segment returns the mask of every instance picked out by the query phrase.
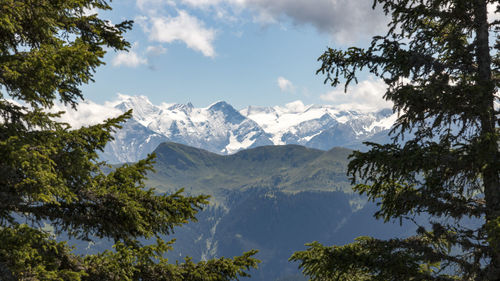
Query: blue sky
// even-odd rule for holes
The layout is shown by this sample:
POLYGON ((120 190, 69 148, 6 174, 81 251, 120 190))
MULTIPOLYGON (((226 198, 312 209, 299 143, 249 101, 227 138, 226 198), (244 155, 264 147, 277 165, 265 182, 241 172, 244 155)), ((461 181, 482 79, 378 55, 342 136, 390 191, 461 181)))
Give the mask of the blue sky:
POLYGON ((384 91, 383 84, 374 77, 364 76, 360 85, 353 87, 346 96, 342 87, 335 89, 323 84, 323 77, 314 73, 320 65, 316 60, 328 47, 341 48, 352 45, 366 45, 372 35, 384 33, 386 18, 379 12, 371 10, 372 0, 123 0, 112 2, 113 12, 92 11, 115 23, 125 19, 135 19, 134 29, 126 34, 126 38, 134 45, 128 53, 109 52, 105 58, 107 64, 97 70, 94 83, 83 87, 85 99, 100 103, 115 99, 118 93, 128 95, 145 95, 154 103, 184 103, 191 102, 197 107, 203 107, 219 100, 225 100, 239 109, 249 105, 272 106, 300 100, 307 104, 362 104, 376 108, 386 106, 381 97, 384 91))

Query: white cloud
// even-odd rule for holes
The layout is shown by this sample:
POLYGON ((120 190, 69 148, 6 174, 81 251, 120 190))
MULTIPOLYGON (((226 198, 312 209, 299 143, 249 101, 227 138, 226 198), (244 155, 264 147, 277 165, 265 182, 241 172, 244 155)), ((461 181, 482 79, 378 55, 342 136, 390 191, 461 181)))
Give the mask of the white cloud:
MULTIPOLYGON (((100 104, 90 101, 84 101, 77 104, 76 110, 70 106, 59 103, 56 104, 48 111, 53 112, 58 112, 62 111, 66 112, 57 121, 68 123, 71 127, 76 129, 85 126, 98 124, 109 118, 114 118, 123 114, 127 107, 119 107, 120 104, 133 102, 131 103, 146 105, 151 104, 147 96, 133 96, 117 93, 116 97, 113 99, 100 104)), ((134 116, 136 119, 139 113, 140 116, 140 112, 134 112, 134 116)))
POLYGON ((487 5, 488 15, 488 21, 491 23, 495 21, 496 21, 500 20, 500 14, 496 12, 497 8, 498 8, 498 4, 495 4, 491 3, 487 5))
MULTIPOLYGON (((217 5, 224 2, 239 2, 237 1, 229 0, 182 0, 182 2, 188 4, 192 6, 201 7, 205 7, 210 6, 217 5)), ((238 1, 240 2, 244 2, 245 1, 238 1)))
POLYGON ((146 50, 147 55, 158 56, 162 54, 166 53, 167 49, 164 47, 160 45, 156 45, 158 46, 148 46, 146 50))
POLYGON ((141 15, 140 16, 136 16, 134 19, 134 24, 137 24, 145 33, 149 33, 150 32, 149 25, 149 21, 148 23, 149 18, 147 16, 141 15))
POLYGON ((144 65, 148 63, 146 59, 137 54, 134 50, 135 44, 130 51, 126 52, 127 51, 122 51, 117 54, 112 61, 112 65, 116 67, 119 66, 133 67, 137 67, 141 65, 144 65))
POLYGON ((208 7, 213 7, 217 8, 227 4, 232 7, 236 14, 243 9, 248 9, 256 13, 253 19, 268 24, 278 22, 284 19, 290 19, 295 25, 312 25, 320 31, 331 34, 334 38, 344 43, 350 43, 355 41, 358 37, 383 32, 388 21, 386 17, 380 9, 372 10, 373 0, 262 0, 182 0, 182 3, 196 8, 205 9, 208 7))
POLYGON ((306 106, 304 104, 301 100, 299 100, 285 104, 285 108, 286 108, 288 112, 296 113, 300 113, 305 111, 306 110, 306 106))
POLYGON ((380 9, 378 12, 371 9, 373 2, 372 0, 310 0, 306 1, 300 0, 245 0, 247 6, 252 7, 260 13, 264 13, 272 15, 276 18, 284 15, 292 20, 295 25, 311 24, 319 30, 333 35, 338 40, 345 42, 352 42, 356 37, 379 32, 387 21, 380 9))
MULTIPOLYGON (((373 0, 240 0, 136 0, 137 7, 148 15, 153 25, 153 31, 143 27, 144 31, 150 34, 151 39, 168 43, 178 40, 184 42, 191 48, 201 52, 206 56, 213 57, 215 53, 213 49, 213 41, 215 37, 215 31, 210 28, 206 28, 204 23, 181 9, 178 17, 164 17, 165 11, 185 7, 203 10, 215 19, 230 22, 235 22, 241 19, 245 15, 244 11, 249 11, 254 21, 264 24, 283 24, 283 22, 291 22, 295 25, 310 25, 322 32, 328 33, 341 44, 354 44, 358 39, 373 35, 378 35, 385 32, 388 19, 379 8, 372 10, 373 0), (183 32, 176 29, 169 31, 164 27, 180 27, 181 25, 192 29, 187 29, 183 32)), ((139 25, 144 19, 140 19, 139 25)))
POLYGON ((204 23, 195 17, 190 15, 185 11, 179 9, 177 17, 151 17, 150 20, 151 27, 144 30, 150 32, 149 35, 150 40, 163 43, 171 43, 177 41, 183 42, 191 49, 201 52, 204 56, 211 57, 215 57, 216 53, 213 44, 215 38, 216 32, 214 29, 206 28, 204 23))
POLYGON ((136 0, 136 4, 138 8, 144 11, 147 10, 151 12, 152 11, 156 10, 160 7, 164 5, 166 5, 174 7, 176 6, 176 4, 174 0, 136 0))
POLYGON ((83 126, 95 125, 101 123, 106 119, 116 117, 124 113, 108 104, 101 105, 90 101, 80 102, 77 106, 77 111, 69 106, 65 106, 61 104, 56 104, 51 110, 52 112, 65 111, 65 113, 57 120, 70 124, 74 128, 79 128, 83 126))
POLYGON ((216 19, 227 23, 235 23, 239 21, 240 20, 238 16, 230 9, 229 9, 225 7, 219 6, 211 13, 214 14, 216 19))
POLYGON ((391 108, 393 104, 389 101, 386 101, 383 97, 387 89, 387 86, 382 79, 376 79, 370 78, 359 83, 348 87, 347 93, 344 92, 344 86, 340 85, 334 90, 320 96, 322 100, 330 102, 343 108, 364 111, 372 111, 387 108, 391 108))
POLYGON ((278 77, 277 82, 279 87, 282 92, 292 92, 296 89, 295 88, 292 82, 283 77, 278 77))

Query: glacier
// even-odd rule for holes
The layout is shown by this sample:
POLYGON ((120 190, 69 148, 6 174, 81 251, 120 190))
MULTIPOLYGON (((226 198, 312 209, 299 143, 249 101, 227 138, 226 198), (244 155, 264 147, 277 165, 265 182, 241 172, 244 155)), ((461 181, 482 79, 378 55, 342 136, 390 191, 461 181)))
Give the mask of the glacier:
POLYGON ((161 143, 167 141, 175 142, 203 149, 223 155, 232 154, 244 149, 267 145, 299 144, 308 147, 326 150, 336 146, 358 149, 363 147, 362 142, 373 140, 385 142, 389 140, 388 133, 398 116, 390 109, 385 109, 374 112, 365 112, 341 109, 331 105, 304 105, 300 100, 282 106, 264 107, 251 106, 238 110, 223 100, 202 108, 196 108, 190 103, 185 104, 167 103, 155 105, 145 96, 134 96, 120 95, 118 100, 112 104, 113 109, 122 112, 133 109, 133 117, 114 136, 114 140, 110 142, 100 156, 102 160, 112 163, 134 162, 145 157, 161 143))

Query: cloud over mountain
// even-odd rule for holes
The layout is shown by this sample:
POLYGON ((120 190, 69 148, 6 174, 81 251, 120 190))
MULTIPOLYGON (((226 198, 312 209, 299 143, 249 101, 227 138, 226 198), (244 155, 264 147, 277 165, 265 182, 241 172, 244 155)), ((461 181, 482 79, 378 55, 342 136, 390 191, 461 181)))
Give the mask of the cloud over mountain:
POLYGON ((51 111, 56 112, 64 111, 66 113, 58 120, 70 124, 74 128, 79 128, 83 126, 95 125, 102 122, 106 119, 116 117, 124 112, 114 107, 113 104, 108 102, 104 104, 98 104, 91 101, 86 101, 78 103, 77 110, 72 109, 70 105, 65 106, 61 104, 55 104, 51 111))
POLYGON ((380 110, 384 108, 391 108, 393 103, 382 99, 387 89, 387 84, 381 79, 370 78, 372 79, 364 80, 357 84, 351 83, 345 93, 345 85, 340 85, 333 90, 320 96, 322 100, 330 102, 340 107, 347 109, 352 109, 366 112, 380 110))

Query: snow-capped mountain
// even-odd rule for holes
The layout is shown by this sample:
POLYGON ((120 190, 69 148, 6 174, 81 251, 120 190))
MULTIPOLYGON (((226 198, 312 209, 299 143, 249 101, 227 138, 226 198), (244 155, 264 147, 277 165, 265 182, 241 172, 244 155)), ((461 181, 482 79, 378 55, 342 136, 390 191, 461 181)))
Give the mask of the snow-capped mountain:
POLYGON ((114 136, 115 140, 107 144, 103 153, 100 155, 101 159, 105 160, 111 163, 135 162, 146 157, 150 153, 160 144, 169 140, 168 138, 161 134, 155 132, 139 123, 139 122, 133 119, 125 123, 122 128, 116 132, 114 136))
POLYGON ((134 117, 115 135, 115 140, 108 145, 101 157, 113 163, 135 161, 144 157, 155 149, 158 144, 165 141, 177 142, 221 154, 231 154, 240 150, 264 145, 297 144, 320 149, 329 149, 335 146, 357 147, 364 141, 376 136, 384 135, 395 121, 395 116, 390 109, 374 112, 344 111, 329 105, 305 105, 299 101, 282 106, 266 107, 258 107, 250 106, 239 111, 223 100, 204 108, 196 108, 191 104, 166 104, 154 105, 144 96, 121 96, 119 101, 113 104, 114 108, 124 112, 132 108, 134 117))
POLYGON ((355 111, 347 111, 338 109, 333 106, 323 105, 313 105, 305 106, 301 101, 296 101, 283 107, 279 106, 271 107, 254 107, 250 106, 240 111, 244 116, 255 121, 268 133, 272 135, 272 140, 274 144, 298 144, 321 149, 329 149, 335 146, 343 146, 350 147, 368 139, 377 133, 389 129, 395 121, 396 115, 392 114, 392 110, 386 109, 377 112, 367 113, 363 113, 355 111))

